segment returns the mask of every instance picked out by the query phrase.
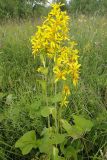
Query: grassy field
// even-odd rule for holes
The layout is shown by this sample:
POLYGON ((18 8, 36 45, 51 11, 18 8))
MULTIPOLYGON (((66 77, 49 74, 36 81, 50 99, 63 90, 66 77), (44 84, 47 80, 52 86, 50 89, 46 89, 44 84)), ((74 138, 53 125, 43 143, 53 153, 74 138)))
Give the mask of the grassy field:
MULTIPOLYGON (((1 103, 0 112, 0 158, 2 160, 22 160, 26 159, 31 160, 37 159, 35 151, 32 151, 29 155, 22 157, 21 153, 14 146, 17 139, 26 132, 32 129, 36 130, 38 134, 41 132, 44 125, 44 121, 31 107, 34 101, 36 94, 36 80, 35 69, 38 64, 37 60, 34 61, 32 54, 31 48, 31 44, 30 39, 36 30, 37 24, 41 24, 39 20, 35 22, 27 21, 20 22, 11 21, 0 25, 0 91, 0 105, 1 103)), ((89 118, 93 120, 94 126, 90 133, 84 138, 84 150, 80 152, 78 156, 78 160, 84 159, 88 160, 92 159, 93 160, 106 160, 107 156, 107 18, 99 16, 95 17, 87 17, 83 15, 75 18, 71 17, 70 33, 72 38, 78 42, 78 48, 80 52, 80 64, 81 62, 80 80, 78 86, 75 90, 72 90, 69 106, 66 110, 65 115, 70 117, 72 113, 77 113, 89 118)), ((41 160, 46 159, 42 157, 41 160)))

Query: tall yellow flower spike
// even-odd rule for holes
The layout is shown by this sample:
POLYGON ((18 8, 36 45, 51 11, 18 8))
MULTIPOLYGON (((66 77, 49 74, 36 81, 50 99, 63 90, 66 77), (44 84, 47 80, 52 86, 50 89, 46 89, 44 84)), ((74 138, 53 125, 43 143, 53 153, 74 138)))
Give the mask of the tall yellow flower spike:
POLYGON ((61 4, 59 3, 54 3, 56 4, 52 4, 52 9, 43 23, 42 26, 37 27, 38 29, 34 36, 33 35, 31 40, 32 46, 32 53, 34 56, 35 58, 38 54, 39 57, 40 54, 44 55, 45 58, 50 60, 51 62, 52 60, 53 68, 53 73, 55 76, 55 81, 56 83, 61 80, 62 80, 66 81, 67 77, 72 77, 72 79, 74 86, 76 86, 78 82, 79 76, 79 71, 80 65, 78 62, 78 57, 79 59, 78 53, 79 51, 74 47, 78 44, 76 42, 72 41, 70 41, 69 32, 69 19, 70 19, 66 12, 61 11, 60 6, 61 8, 61 4))

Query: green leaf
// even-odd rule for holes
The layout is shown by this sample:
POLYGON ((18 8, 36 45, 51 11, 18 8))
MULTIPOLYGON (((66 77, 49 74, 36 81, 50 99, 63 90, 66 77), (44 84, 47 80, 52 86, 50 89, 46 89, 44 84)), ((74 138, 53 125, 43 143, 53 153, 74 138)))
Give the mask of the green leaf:
POLYGON ((58 93, 53 97, 51 98, 51 102, 54 103, 60 102, 62 99, 62 93, 58 93))
POLYGON ((74 159, 72 160, 77 160, 77 155, 76 151, 72 146, 68 146, 65 150, 65 153, 64 154, 67 159, 70 158, 74 159))
POLYGON ((48 106, 44 107, 41 111, 41 115, 44 117, 48 117, 51 113, 51 111, 50 107, 46 107, 48 106))
POLYGON ((62 134, 56 133, 57 134, 54 133, 51 138, 51 143, 54 144, 60 144, 65 140, 66 136, 66 134, 62 134))
POLYGON ((85 132, 90 131, 93 126, 93 125, 92 121, 88 120, 81 116, 73 115, 75 125, 82 129, 84 133, 85 132))
POLYGON ((56 116, 56 109, 53 107, 49 107, 45 106, 41 111, 41 115, 44 117, 48 117, 51 113, 54 119, 56 116))
POLYGON ((82 132, 81 134, 81 129, 76 127, 75 125, 73 126, 72 126, 65 120, 61 119, 61 121, 63 128, 67 131, 68 135, 75 139, 80 138, 78 137, 82 137, 81 136, 82 132))
POLYGON ((24 155, 28 154, 31 150, 32 150, 33 146, 34 145, 30 144, 26 146, 25 145, 22 149, 21 147, 22 153, 24 155))
POLYGON ((67 135, 65 134, 55 133, 52 127, 48 128, 44 128, 44 130, 42 132, 42 137, 44 134, 44 138, 48 139, 50 144, 58 144, 62 143, 65 139, 67 135))
POLYGON ((58 153, 59 151, 57 150, 59 149, 53 146, 52 159, 53 160, 59 160, 58 157, 58 153))
POLYGON ((44 127, 42 132, 41 135, 42 136, 49 136, 51 133, 52 135, 53 129, 54 128, 50 127, 48 128, 44 127))
POLYGON ((17 148, 21 148, 19 149, 21 150, 23 155, 24 155, 28 154, 31 150, 32 148, 36 148, 36 138, 35 131, 33 130, 31 131, 30 131, 26 133, 15 143, 15 147, 17 148))
POLYGON ((53 128, 51 127, 49 128, 44 128, 41 134, 41 136, 43 136, 42 140, 41 138, 38 145, 38 146, 40 150, 41 153, 45 153, 49 155, 53 154, 52 153, 52 143, 50 141, 53 131, 53 128))
POLYGON ((66 120, 62 119, 61 120, 62 125, 65 130, 67 131, 68 135, 75 139, 77 139, 81 137, 86 131, 90 131, 92 126, 93 126, 91 121, 84 119, 86 118, 81 118, 77 116, 75 116, 74 123, 75 121, 75 125, 71 126, 66 120), (88 125, 90 126, 87 126, 88 125))
POLYGON ((30 118, 34 119, 38 113, 39 116, 40 112, 41 101, 36 99, 30 106, 28 109, 29 109, 29 114, 30 118))
POLYGON ((38 146, 40 150, 41 153, 47 153, 49 155, 50 154, 51 156, 52 152, 53 145, 60 144, 65 140, 66 134, 62 134, 56 133, 58 134, 55 133, 53 128, 51 127, 49 128, 45 128, 42 133, 41 135, 44 137, 39 141, 39 142, 38 146))
POLYGON ((76 139, 80 138, 83 134, 84 133, 82 129, 79 127, 75 125, 73 126, 71 126, 71 130, 70 130, 69 134, 72 138, 76 139))
POLYGON ((65 158, 63 157, 58 156, 59 151, 57 150, 59 149, 54 146, 53 147, 52 156, 52 160, 65 160, 65 158))
POLYGON ((68 120, 61 119, 61 122, 64 129, 65 129, 69 134, 72 128, 71 125, 66 121, 68 120))
POLYGON ((39 149, 41 153, 45 153, 49 155, 53 154, 52 153, 52 144, 50 142, 48 137, 45 137, 41 139, 40 140, 38 144, 39 149))

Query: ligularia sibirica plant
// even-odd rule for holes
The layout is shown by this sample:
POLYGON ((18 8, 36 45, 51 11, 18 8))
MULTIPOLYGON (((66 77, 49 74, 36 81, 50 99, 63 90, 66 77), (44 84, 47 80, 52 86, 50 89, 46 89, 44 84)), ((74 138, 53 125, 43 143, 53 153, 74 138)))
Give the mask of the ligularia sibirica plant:
MULTIPOLYGON (((75 41, 71 41, 69 34, 69 21, 70 19, 66 12, 61 11, 60 7, 64 4, 57 3, 59 4, 54 3, 56 4, 52 4, 52 9, 49 13, 47 17, 42 24, 42 25, 37 27, 37 31, 31 39, 32 47, 32 53, 34 58, 38 60, 38 68, 36 68, 36 82, 38 90, 37 89, 35 104, 32 105, 35 106, 34 111, 44 118, 45 127, 42 132, 39 136, 39 139, 36 138, 35 130, 30 131, 26 133, 16 142, 15 147, 20 148, 23 155, 29 153, 32 148, 39 148, 39 153, 43 153, 46 157, 47 160, 64 160, 77 159, 77 153, 73 147, 72 143, 83 136, 85 132, 90 131, 93 125, 91 121, 84 118, 76 115, 72 115, 73 123, 71 123, 75 125, 71 125, 68 121, 64 119, 63 114, 65 107, 63 106, 68 106, 69 100, 68 102, 68 97, 71 93, 70 90, 70 86, 73 84, 75 87, 77 85, 79 77, 79 71, 80 65, 78 61, 79 56, 78 53, 79 52, 76 48, 77 43, 75 41)), ((41 154, 39 154, 39 159, 40 159, 41 154)), ((82 141, 76 141, 80 143, 82 141)))

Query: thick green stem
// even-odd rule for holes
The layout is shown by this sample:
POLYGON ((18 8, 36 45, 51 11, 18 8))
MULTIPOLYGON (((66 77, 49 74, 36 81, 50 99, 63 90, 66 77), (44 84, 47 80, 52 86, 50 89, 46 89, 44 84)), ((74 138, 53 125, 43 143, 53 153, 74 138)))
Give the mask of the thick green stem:
MULTIPOLYGON (((46 104, 48 108, 48 95, 47 86, 47 82, 48 76, 46 75, 43 77, 45 78, 46 86, 45 90, 46 98, 46 104)), ((48 116, 48 128, 50 128, 50 116, 48 116)), ((45 63, 43 64, 44 68, 46 68, 45 63)))
MULTIPOLYGON (((58 112, 57 103, 55 102, 56 115, 55 122, 56 132, 58 132, 58 112)), ((57 83, 55 83, 55 97, 57 93, 57 83)))
MULTIPOLYGON (((48 108, 48 96, 47 96, 47 79, 46 79, 46 104, 48 108)), ((48 116, 48 128, 50 128, 50 116, 48 116)), ((47 78, 47 77, 46 77, 47 78)))

